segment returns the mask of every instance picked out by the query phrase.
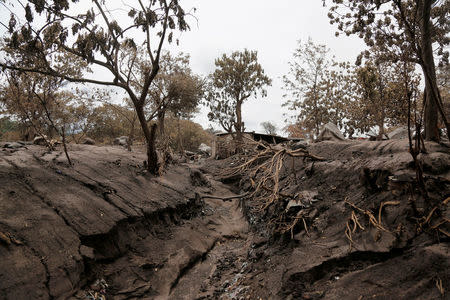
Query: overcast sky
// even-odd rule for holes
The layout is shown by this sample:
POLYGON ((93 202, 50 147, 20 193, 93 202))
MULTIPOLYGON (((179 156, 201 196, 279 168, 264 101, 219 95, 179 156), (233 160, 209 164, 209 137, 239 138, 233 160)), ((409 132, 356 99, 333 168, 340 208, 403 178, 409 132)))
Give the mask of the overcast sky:
MULTIPOLYGON (((248 131, 262 131, 260 123, 266 121, 273 121, 280 129, 285 125, 283 113, 287 112, 281 105, 283 101, 283 94, 281 77, 288 72, 288 64, 299 39, 306 40, 311 37, 315 43, 326 44, 338 60, 346 60, 354 62, 357 56, 364 47, 364 43, 358 37, 335 36, 336 27, 330 24, 327 15, 329 7, 323 7, 322 0, 280 0, 276 1, 260 0, 183 0, 184 8, 196 7, 198 22, 191 20, 191 31, 184 33, 180 36, 180 47, 169 47, 177 51, 183 51, 191 54, 191 65, 194 72, 202 75, 206 75, 213 72, 215 67, 214 60, 223 54, 242 49, 257 50, 259 61, 268 76, 272 78, 273 82, 272 86, 268 88, 268 94, 266 98, 250 99, 243 105, 243 118, 248 131)), ((204 127, 208 127, 209 123, 206 116, 206 109, 194 119, 204 127)))
MULTIPOLYGON (((243 118, 247 131, 262 131, 260 124, 265 121, 271 121, 281 129, 285 124, 283 113, 294 114, 281 107, 283 100, 283 94, 281 77, 288 72, 288 62, 292 59, 292 55, 299 39, 304 41, 311 37, 315 43, 319 43, 327 45, 338 60, 354 62, 357 56, 364 47, 363 41, 354 36, 350 37, 343 36, 335 37, 336 27, 330 24, 327 15, 329 7, 323 7, 322 0, 279 0, 275 1, 263 0, 181 0, 180 2, 187 12, 194 7, 198 10, 194 13, 197 19, 189 18, 191 30, 178 35, 180 46, 166 44, 164 48, 176 52, 182 51, 191 55, 191 67, 195 73, 205 76, 213 72, 215 68, 214 59, 225 53, 229 54, 234 51, 246 49, 258 51, 258 59, 267 74, 273 81, 272 86, 268 88, 268 96, 264 98, 250 98, 243 106, 243 118)), ((201 113, 194 119, 206 129, 210 124, 206 116, 208 110, 204 107, 201 113)), ((122 0, 107 0, 108 8, 115 8, 123 6, 122 0)), ((91 1, 77 3, 74 9, 84 11, 91 1)), ((2 8, 0 12, 1 20, 9 20, 9 12, 2 8)), ((1 34, 5 29, 0 29, 1 34)))

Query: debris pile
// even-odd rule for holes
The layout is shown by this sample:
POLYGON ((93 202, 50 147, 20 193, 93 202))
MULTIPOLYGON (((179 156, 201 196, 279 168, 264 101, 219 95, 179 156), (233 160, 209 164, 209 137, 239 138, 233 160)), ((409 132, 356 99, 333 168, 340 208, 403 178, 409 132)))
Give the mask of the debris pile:
POLYGON ((224 180, 233 180, 244 196, 241 201, 253 230, 262 240, 252 254, 253 268, 265 275, 258 281, 248 277, 243 284, 251 287, 253 295, 262 295, 275 299, 323 299, 364 298, 376 295, 383 297, 438 299, 450 291, 450 280, 448 276, 450 229, 450 152, 448 146, 425 142, 426 153, 419 154, 427 197, 421 193, 407 140, 367 141, 343 141, 311 144, 301 151, 279 146, 259 145, 261 149, 248 156, 243 155, 222 161, 222 165, 234 163, 226 173, 217 168, 218 176, 224 180), (360 281, 367 280, 375 284, 360 281))

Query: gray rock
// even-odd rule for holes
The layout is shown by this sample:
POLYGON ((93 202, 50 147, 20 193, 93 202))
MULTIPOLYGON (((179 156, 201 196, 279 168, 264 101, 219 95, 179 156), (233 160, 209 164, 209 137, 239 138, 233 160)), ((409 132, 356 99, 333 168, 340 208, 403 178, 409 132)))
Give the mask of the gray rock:
POLYGON ((119 137, 115 139, 114 138, 113 144, 116 145, 127 146, 127 145, 129 138, 128 136, 123 136, 119 137))
POLYGON ((295 195, 295 199, 289 201, 286 207, 286 212, 288 211, 292 208, 297 208, 295 207, 303 208, 310 207, 312 203, 317 202, 318 192, 317 190, 304 190, 295 195))
POLYGON ((36 136, 33 140, 33 144, 38 145, 44 146, 48 144, 47 143, 45 139, 47 137, 40 136, 36 136))
MULTIPOLYGON (((378 140, 379 136, 379 134, 371 130, 366 134, 369 136, 369 140, 372 141, 378 140)), ((381 138, 381 140, 387 140, 389 139, 388 135, 384 134, 383 134, 381 138)))
POLYGON ((309 144, 305 141, 300 141, 296 142, 291 145, 291 149, 294 150, 303 149, 307 149, 308 145, 309 144))
POLYGON ((90 145, 94 145, 96 144, 95 140, 94 140, 90 138, 85 138, 82 143, 83 144, 90 145))
POLYGON ((23 143, 17 142, 7 142, 3 144, 3 148, 16 149, 21 148, 25 145, 23 143))
POLYGON ((86 245, 81 245, 80 248, 80 254, 84 257, 86 257, 90 259, 95 259, 94 250, 93 248, 85 246, 86 245))
POLYGON ((345 137, 336 125, 332 123, 327 123, 327 124, 323 126, 322 130, 317 140, 319 141, 334 140, 345 140, 345 137))
POLYGON ((404 139, 408 138, 408 128, 405 126, 401 127, 400 127, 389 133, 388 136, 389 139, 404 139))
POLYGON ((203 143, 202 142, 198 148, 198 150, 204 153, 208 153, 206 154, 211 155, 212 149, 211 147, 203 143))
POLYGON ((196 156, 196 153, 195 153, 191 151, 185 150, 184 153, 187 157, 192 158, 196 156))
POLYGON ((191 170, 190 168, 190 177, 191 183, 195 186, 204 186, 211 187, 211 183, 209 179, 207 178, 205 174, 203 174, 200 170, 192 168, 191 170))

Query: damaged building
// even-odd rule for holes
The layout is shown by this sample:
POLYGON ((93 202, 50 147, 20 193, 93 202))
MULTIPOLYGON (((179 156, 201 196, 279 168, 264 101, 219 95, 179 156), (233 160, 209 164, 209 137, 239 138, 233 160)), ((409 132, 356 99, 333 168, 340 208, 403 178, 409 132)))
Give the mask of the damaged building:
MULTIPOLYGON (((212 143, 212 157, 217 159, 221 159, 226 158, 236 153, 236 141, 234 137, 237 133, 219 133, 214 136, 212 143)), ((277 144, 291 140, 291 139, 275 135, 266 134, 253 132, 242 132, 244 143, 246 141, 253 140, 257 142, 264 142, 270 144, 277 144)))

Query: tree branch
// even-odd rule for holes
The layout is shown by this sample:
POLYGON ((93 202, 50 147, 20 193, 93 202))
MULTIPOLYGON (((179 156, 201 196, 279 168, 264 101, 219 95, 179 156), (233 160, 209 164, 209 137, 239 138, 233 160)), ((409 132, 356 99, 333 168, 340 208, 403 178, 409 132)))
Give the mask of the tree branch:
POLYGON ((13 66, 2 63, 0 63, 0 67, 3 68, 16 71, 32 73, 36 73, 49 76, 57 77, 61 78, 70 82, 81 83, 91 83, 100 85, 113 86, 118 86, 124 88, 125 88, 123 85, 117 84, 113 82, 109 82, 90 79, 84 78, 75 78, 65 75, 61 74, 57 72, 52 69, 49 71, 32 69, 13 66))

